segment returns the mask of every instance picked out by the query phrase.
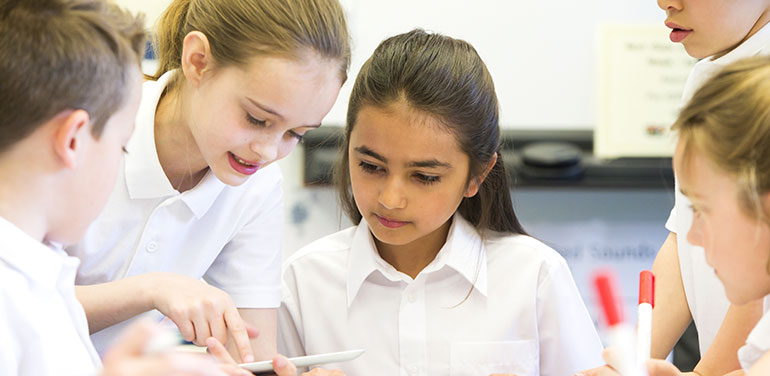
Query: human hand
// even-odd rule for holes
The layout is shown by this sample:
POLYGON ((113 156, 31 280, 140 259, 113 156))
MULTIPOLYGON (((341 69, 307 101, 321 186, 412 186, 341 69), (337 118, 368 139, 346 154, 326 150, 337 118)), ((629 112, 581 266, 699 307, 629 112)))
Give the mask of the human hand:
POLYGON ((209 337, 206 341, 207 352, 219 361, 220 369, 229 376, 253 376, 250 371, 238 367, 237 363, 226 349, 223 344, 213 337, 209 337))
MULTIPOLYGON (((246 372, 242 375, 253 375, 248 371, 244 370, 239 367, 225 348, 219 341, 212 337, 206 340, 207 351, 211 354, 223 364, 223 369, 229 372, 235 372, 233 373, 228 373, 229 376, 240 376, 241 374, 234 371, 230 371, 230 367, 225 367, 224 365, 227 364, 234 365, 237 369, 246 372)), ((272 363, 276 376, 296 376, 297 372, 296 368, 285 356, 277 355, 273 359, 272 363)), ((328 375, 321 372, 321 374, 312 374, 315 375, 328 375)), ((336 376, 339 374, 327 374, 330 376, 336 376)))
MULTIPOLYGON (((675 376, 694 375, 691 373, 681 373, 674 365, 663 360, 655 359, 651 359, 646 362, 645 365, 647 369, 648 376, 675 376)), ((594 368, 576 373, 575 376, 619 376, 616 370, 609 365, 605 365, 603 366, 594 368)), ((614 361, 613 350, 610 348, 604 350, 602 355, 605 362, 612 364, 614 361)))
POLYGON ((226 376, 212 357, 204 354, 199 354, 169 351, 155 354, 146 354, 146 350, 151 341, 162 329, 157 325, 149 321, 142 320, 130 326, 116 342, 116 344, 104 355, 102 376, 159 376, 164 375, 187 376, 226 376))
POLYGON ((648 370, 648 376, 675 376, 692 375, 692 373, 683 373, 672 364, 667 361, 656 359, 646 361, 647 372, 648 370))
POLYGON ((207 339, 212 336, 221 343, 226 343, 229 334, 243 362, 254 362, 254 357, 250 342, 250 334, 231 297, 225 292, 196 279, 173 273, 151 273, 149 277, 154 290, 151 297, 153 306, 174 322, 185 340, 190 341, 199 346, 204 346, 207 339))

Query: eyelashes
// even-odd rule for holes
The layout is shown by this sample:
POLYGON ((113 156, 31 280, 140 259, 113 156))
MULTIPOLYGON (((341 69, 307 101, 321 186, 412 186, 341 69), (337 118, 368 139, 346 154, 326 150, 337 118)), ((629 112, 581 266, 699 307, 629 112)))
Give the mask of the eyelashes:
MULTIPOLYGON (((267 123, 265 120, 262 120, 258 119, 247 113, 246 116, 247 121, 252 124, 258 127, 266 127, 267 123)), ((298 143, 302 142, 304 138, 304 136, 299 134, 292 130, 291 130, 287 132, 290 136, 296 139, 298 143)))
MULTIPOLYGON (((433 175, 427 175, 419 173, 415 173, 413 176, 419 183, 427 186, 432 185, 441 181, 441 177, 433 175)), ((371 174, 373 175, 385 172, 385 170, 378 166, 373 164, 362 161, 360 161, 358 165, 364 173, 371 174)))

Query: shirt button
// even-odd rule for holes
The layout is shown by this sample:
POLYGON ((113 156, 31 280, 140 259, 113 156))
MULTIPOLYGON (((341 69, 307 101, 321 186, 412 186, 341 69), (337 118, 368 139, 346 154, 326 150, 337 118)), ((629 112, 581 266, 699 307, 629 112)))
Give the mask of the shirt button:
POLYGON ((420 369, 416 366, 410 366, 408 370, 409 375, 411 375, 413 376, 418 374, 419 370, 420 369))
POLYGON ((151 241, 147 243, 146 247, 146 251, 152 253, 153 253, 157 250, 158 246, 156 242, 152 241, 151 241))
MULTIPOLYGON (((408 302, 412 303, 416 302, 417 298, 417 296, 415 292, 410 292, 407 297, 408 301, 408 302)), ((417 367, 412 367, 415 368, 417 367)))

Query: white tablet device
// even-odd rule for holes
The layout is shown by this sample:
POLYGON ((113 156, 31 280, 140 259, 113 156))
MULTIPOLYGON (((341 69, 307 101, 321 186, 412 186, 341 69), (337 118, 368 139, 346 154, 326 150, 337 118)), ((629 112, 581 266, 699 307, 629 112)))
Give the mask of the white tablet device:
MULTIPOLYGON (((329 363, 347 361, 355 359, 365 352, 362 348, 361 349, 353 350, 338 352, 313 355, 290 358, 288 359, 297 367, 304 367, 329 363)), ((273 372, 272 361, 270 360, 257 362, 239 364, 240 367, 255 373, 269 372, 273 372)))

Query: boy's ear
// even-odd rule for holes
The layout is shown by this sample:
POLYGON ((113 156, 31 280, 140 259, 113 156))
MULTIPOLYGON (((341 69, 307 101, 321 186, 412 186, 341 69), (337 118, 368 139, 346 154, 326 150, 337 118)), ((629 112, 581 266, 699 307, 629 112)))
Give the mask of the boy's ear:
POLYGON ((475 196, 478 192, 481 185, 497 162, 498 157, 498 153, 495 153, 485 168, 482 174, 472 178, 468 185, 464 194, 465 197, 471 197, 475 196))
POLYGON ((181 59, 181 67, 184 74, 188 81, 197 88, 204 76, 204 74, 211 70, 213 61, 211 58, 210 44, 206 36, 202 33, 198 31, 192 31, 186 35, 183 41, 183 47, 181 59))
POLYGON ((53 119, 56 129, 54 135, 54 151, 56 156, 66 168, 71 169, 75 167, 76 161, 76 153, 81 146, 83 135, 91 136, 89 127, 90 119, 89 113, 81 109, 62 112, 53 119))

